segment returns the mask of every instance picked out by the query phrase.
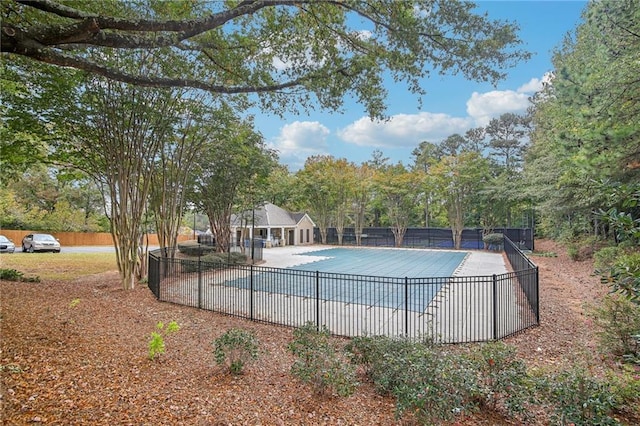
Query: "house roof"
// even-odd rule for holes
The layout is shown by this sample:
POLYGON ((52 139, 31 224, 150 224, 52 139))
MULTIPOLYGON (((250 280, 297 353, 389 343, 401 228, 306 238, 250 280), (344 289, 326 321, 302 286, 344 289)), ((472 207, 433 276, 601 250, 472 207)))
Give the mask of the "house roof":
MULTIPOLYGON (((295 227, 306 216, 306 213, 291 213, 271 203, 268 202, 255 209, 255 222, 254 226, 259 227, 295 227)), ((242 226, 251 223, 254 213, 250 210, 248 210, 239 215, 232 215, 231 220, 232 226, 242 226)))

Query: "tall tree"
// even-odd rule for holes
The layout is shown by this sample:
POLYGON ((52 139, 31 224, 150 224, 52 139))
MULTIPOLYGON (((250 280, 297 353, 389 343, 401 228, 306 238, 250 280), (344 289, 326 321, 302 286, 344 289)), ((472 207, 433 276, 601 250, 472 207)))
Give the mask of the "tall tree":
POLYGON ((402 163, 398 163, 380 170, 376 177, 376 186, 380 192, 395 241, 395 247, 402 247, 404 236, 411 220, 418 196, 421 183, 420 175, 407 169, 402 163))
POLYGON ((304 198, 308 204, 309 210, 319 230, 322 243, 326 245, 328 228, 332 226, 333 214, 336 208, 336 203, 337 196, 332 177, 332 166, 335 162, 335 158, 331 156, 312 156, 307 159, 303 168, 296 173, 304 198))
POLYGON ((189 192, 189 183, 193 184, 193 171, 198 157, 202 155, 212 135, 226 120, 222 121, 220 116, 225 116, 225 108, 215 112, 202 96, 194 96, 182 99, 181 105, 183 109, 175 123, 173 137, 167 139, 159 151, 156 160, 156 166, 150 177, 151 181, 150 198, 149 206, 154 215, 159 243, 164 253, 173 257, 177 244, 177 238, 189 192))
POLYGON ((269 110, 308 108, 317 102, 324 108, 338 109, 347 93, 362 102, 369 115, 378 117, 383 114, 386 92, 383 77, 388 74, 398 81, 405 81, 412 92, 423 93, 419 80, 432 72, 461 74, 470 79, 494 82, 504 76, 503 69, 530 55, 518 49, 517 25, 474 13, 472 3, 458 1, 406 0, 335 1, 331 0, 284 0, 221 2, 123 2, 93 1, 67 4, 51 0, 4 0, 2 4, 2 34, 0 52, 62 67, 71 67, 122 82, 151 87, 191 87, 217 94, 241 95, 248 93, 259 93, 263 108, 269 110), (105 57, 114 50, 148 52, 156 62, 158 58, 174 65, 147 72, 139 72, 115 65, 105 57))
POLYGON ((413 163, 413 169, 422 173, 423 177, 422 193, 421 197, 424 205, 424 227, 431 227, 432 208, 431 210, 433 198, 433 186, 429 174, 430 168, 441 159, 443 154, 439 145, 427 141, 423 141, 411 152, 414 158, 413 163))
POLYGON ((637 61, 640 50, 640 22, 637 2, 629 0, 620 1, 589 2, 583 15, 585 19, 572 36, 568 36, 553 58, 555 71, 549 85, 534 98, 535 111, 533 117, 532 149, 527 158, 526 171, 532 199, 536 200, 546 232, 556 233, 564 229, 571 233, 597 232, 598 217, 595 212, 609 209, 609 198, 599 182, 610 181, 625 184, 640 180, 640 109, 636 100, 640 95, 640 66, 637 61))
MULTIPOLYGON (((235 204, 241 200, 241 191, 253 191, 257 194, 256 185, 266 185, 266 178, 276 163, 275 153, 267 148, 261 135, 254 130, 252 121, 248 119, 242 121, 237 118, 233 121, 229 121, 213 135, 205 151, 198 160, 194 173, 197 177, 192 202, 209 217, 210 227, 215 238, 217 251, 224 252, 229 251, 231 232, 231 217, 235 204)), ((254 208, 260 200, 250 200, 254 208)))
POLYGON ((447 211, 450 226, 452 230, 454 247, 460 250, 462 233, 466 222, 467 216, 471 209, 478 191, 486 182, 489 172, 489 161, 476 152, 468 151, 455 156, 444 156, 439 163, 433 166, 430 172, 440 196, 444 201, 447 211))
POLYGON ((331 177, 333 181, 333 187, 335 191, 335 208, 333 214, 333 223, 336 229, 338 240, 338 244, 342 246, 344 234, 344 229, 349 219, 349 214, 352 208, 351 204, 353 200, 356 187, 356 172, 355 165, 349 162, 345 159, 341 158, 334 161, 331 167, 331 177))
POLYGON ((353 195, 352 208, 356 245, 360 246, 362 242, 362 236, 368 205, 372 197, 373 188, 375 179, 375 170, 366 163, 362 163, 355 171, 356 180, 353 195))
POLYGON ((490 138, 489 145, 493 151, 492 155, 499 159, 498 161, 509 171, 517 169, 521 167, 524 152, 526 148, 526 142, 525 137, 527 136, 531 118, 512 113, 506 113, 497 118, 493 118, 485 128, 486 135, 490 138))
MULTIPOLYGON (((68 160, 70 164, 83 170, 99 185, 104 195, 106 207, 111 224, 111 231, 116 251, 116 256, 123 288, 133 289, 136 281, 145 273, 141 268, 141 244, 145 217, 156 161, 165 141, 173 136, 173 124, 178 110, 179 100, 171 91, 142 88, 95 77, 91 79, 80 91, 78 109, 68 124, 76 129, 75 137, 70 141, 63 141, 57 148, 58 158, 68 160)), ((138 65, 144 67, 144 60, 138 65)))

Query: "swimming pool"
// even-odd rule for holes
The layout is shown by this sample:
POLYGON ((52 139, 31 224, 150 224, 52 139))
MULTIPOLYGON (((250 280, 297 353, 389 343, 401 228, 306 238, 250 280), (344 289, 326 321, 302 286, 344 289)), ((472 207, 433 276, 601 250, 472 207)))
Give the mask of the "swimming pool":
POLYGON ((306 298, 315 298, 320 300, 423 312, 438 292, 446 283, 467 256, 468 252, 420 250, 344 248, 331 248, 299 254, 306 256, 317 257, 318 259, 286 268, 254 268, 254 272, 250 277, 232 280, 226 284, 242 289, 306 298))
POLYGON ((340 248, 327 249, 302 253, 306 256, 323 257, 316 261, 287 268, 296 270, 315 271, 383 277, 405 278, 450 277, 469 253, 457 251, 450 251, 394 249, 340 248))

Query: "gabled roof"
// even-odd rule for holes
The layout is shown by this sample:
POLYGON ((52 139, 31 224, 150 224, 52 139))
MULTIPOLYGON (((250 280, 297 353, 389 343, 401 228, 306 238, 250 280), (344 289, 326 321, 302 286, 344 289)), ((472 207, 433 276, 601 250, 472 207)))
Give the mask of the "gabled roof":
MULTIPOLYGON (((250 224, 255 214, 255 225, 257 227, 295 227, 306 215, 306 213, 291 213, 271 203, 268 202, 255 209, 255 213, 253 212, 250 210, 246 211, 239 215, 232 215, 231 220, 231 226, 240 226, 250 224)), ((308 219, 313 223, 310 218, 308 219)))

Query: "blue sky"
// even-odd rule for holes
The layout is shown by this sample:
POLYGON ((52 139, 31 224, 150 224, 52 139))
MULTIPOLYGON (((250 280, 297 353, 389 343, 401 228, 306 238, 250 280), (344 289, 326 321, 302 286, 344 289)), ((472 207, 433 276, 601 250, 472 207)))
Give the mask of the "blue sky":
POLYGON ((422 86, 427 92, 421 108, 417 98, 409 92, 404 84, 388 85, 387 114, 391 119, 382 123, 371 122, 361 106, 347 100, 344 114, 321 111, 312 114, 288 115, 283 118, 257 113, 255 122, 257 130, 262 133, 269 147, 279 151, 280 163, 288 165, 293 172, 301 168, 308 156, 315 155, 332 155, 359 164, 370 159, 374 150, 379 150, 394 163, 398 161, 408 164, 412 163, 411 151, 422 141, 438 142, 454 133, 463 134, 470 128, 486 125, 490 119, 507 112, 523 113, 529 104, 528 98, 538 90, 546 73, 552 70, 551 58, 554 49, 560 46, 566 34, 576 28, 581 21, 581 14, 586 5, 585 1, 476 1, 479 12, 488 12, 490 18, 514 21, 520 26, 519 36, 524 43, 522 47, 533 53, 532 58, 507 71, 509 76, 494 87, 490 84, 469 81, 460 76, 453 77, 434 75, 424 80, 422 86))

